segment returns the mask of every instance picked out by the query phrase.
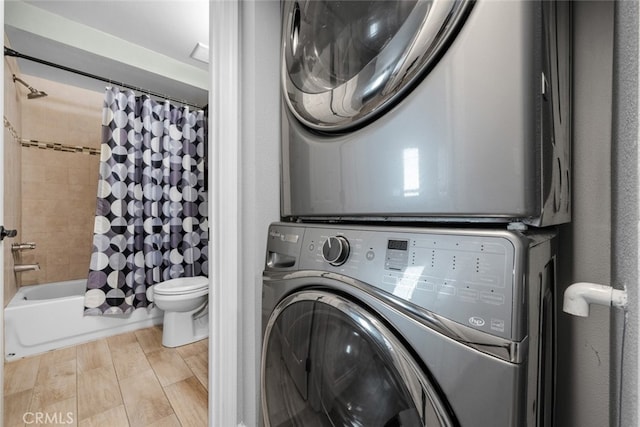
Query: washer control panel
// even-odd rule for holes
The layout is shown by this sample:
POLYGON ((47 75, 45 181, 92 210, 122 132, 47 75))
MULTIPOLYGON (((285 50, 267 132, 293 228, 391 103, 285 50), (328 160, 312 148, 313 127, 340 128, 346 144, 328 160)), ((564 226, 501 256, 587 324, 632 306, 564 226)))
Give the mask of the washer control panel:
POLYGON ((517 260, 522 238, 507 231, 476 230, 416 229, 345 226, 341 228, 315 225, 293 226, 282 224, 269 232, 280 237, 277 245, 287 247, 286 256, 296 256, 295 270, 331 271, 351 277, 432 312, 465 325, 503 338, 512 339, 512 315, 522 301, 524 291, 523 274, 518 274, 517 260), (286 236, 296 235, 295 239, 286 236))

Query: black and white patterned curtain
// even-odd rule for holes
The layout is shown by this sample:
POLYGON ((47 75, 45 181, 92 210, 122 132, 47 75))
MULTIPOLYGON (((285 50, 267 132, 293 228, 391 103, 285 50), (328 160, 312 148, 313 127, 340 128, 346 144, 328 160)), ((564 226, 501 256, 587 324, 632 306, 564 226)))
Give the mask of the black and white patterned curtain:
POLYGON ((138 308, 153 306, 153 285, 172 278, 207 275, 208 228, 207 219, 207 197, 205 185, 206 115, 203 111, 192 112, 186 107, 176 107, 168 101, 160 103, 144 95, 137 98, 133 92, 107 87, 103 108, 101 156, 92 254, 85 298, 85 315, 127 314, 138 308))

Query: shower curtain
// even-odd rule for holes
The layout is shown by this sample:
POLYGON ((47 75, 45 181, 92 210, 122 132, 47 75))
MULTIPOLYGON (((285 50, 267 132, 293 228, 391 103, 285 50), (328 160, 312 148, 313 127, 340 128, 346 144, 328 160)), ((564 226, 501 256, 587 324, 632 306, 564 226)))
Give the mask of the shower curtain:
POLYGON ((121 91, 117 88, 107 88, 103 105, 101 157, 92 253, 85 297, 85 315, 106 315, 127 314, 136 309, 153 306, 153 285, 172 278, 207 275, 208 263, 207 257, 208 247, 207 201, 205 184, 206 116, 204 111, 191 112, 188 107, 176 107, 168 101, 158 102, 145 95, 138 97, 131 91, 121 91))

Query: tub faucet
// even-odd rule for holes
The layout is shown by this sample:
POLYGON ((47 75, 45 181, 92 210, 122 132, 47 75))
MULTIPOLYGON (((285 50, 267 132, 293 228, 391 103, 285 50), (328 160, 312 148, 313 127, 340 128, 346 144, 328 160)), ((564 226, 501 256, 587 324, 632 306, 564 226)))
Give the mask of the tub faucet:
POLYGON ((39 271, 40 267, 38 263, 34 263, 36 264, 28 264, 14 265, 14 272, 18 273, 22 272, 31 271, 39 271))

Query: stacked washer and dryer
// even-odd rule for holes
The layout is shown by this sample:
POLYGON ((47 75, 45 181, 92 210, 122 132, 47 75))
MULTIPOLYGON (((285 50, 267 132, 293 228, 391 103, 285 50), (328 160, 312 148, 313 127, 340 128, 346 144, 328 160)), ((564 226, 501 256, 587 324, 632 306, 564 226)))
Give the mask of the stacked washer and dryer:
POLYGON ((465 0, 345 1, 282 1, 282 144, 281 221, 269 227, 263 286, 263 345, 261 367, 261 398, 264 426, 550 426, 553 422, 554 384, 554 327, 557 225, 570 221, 571 22, 569 2, 465 0))

